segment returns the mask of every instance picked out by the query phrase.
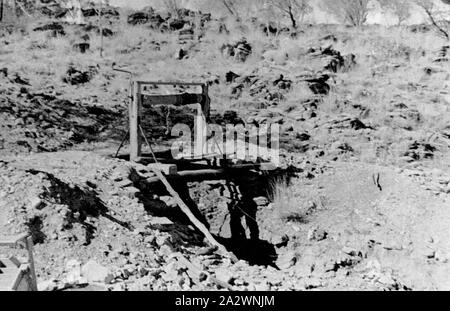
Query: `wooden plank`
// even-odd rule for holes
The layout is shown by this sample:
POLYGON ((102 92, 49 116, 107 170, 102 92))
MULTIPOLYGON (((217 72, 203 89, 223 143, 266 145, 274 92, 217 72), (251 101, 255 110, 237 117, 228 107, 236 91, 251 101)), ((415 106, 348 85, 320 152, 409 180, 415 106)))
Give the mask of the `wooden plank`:
POLYGON ((22 263, 15 257, 11 256, 13 257, 5 258, 0 258, 0 265, 2 264, 7 267, 14 267, 19 268, 22 263))
POLYGON ((130 161, 136 162, 141 155, 141 137, 139 127, 140 105, 140 98, 141 100, 140 91, 141 87, 139 83, 134 83, 133 98, 132 103, 131 101, 129 109, 130 137, 130 161))
POLYGON ((194 157, 201 158, 203 158, 203 155, 207 153, 206 147, 207 147, 206 143, 207 137, 207 126, 205 117, 203 114, 203 108, 201 104, 198 104, 197 110, 197 114, 195 118, 195 140, 194 157))
POLYGON ((139 80, 135 82, 137 82, 141 84, 142 85, 164 85, 183 86, 204 86, 205 84, 206 83, 198 82, 181 82, 171 81, 167 82, 161 81, 145 81, 139 80))
POLYGON ((204 84, 202 87, 202 92, 204 99, 202 102, 202 107, 204 116, 207 122, 210 118, 210 107, 211 101, 209 95, 209 88, 208 84, 204 84))
POLYGON ((147 108, 158 105, 173 106, 182 106, 205 102, 204 101, 204 96, 201 94, 194 94, 184 93, 182 94, 162 95, 158 95, 142 94, 141 97, 142 107, 147 108))
POLYGON ((2 268, 2 273, 0 276, 0 291, 13 291, 15 287, 19 282, 22 276, 22 272, 20 269, 14 268, 2 268))
MULTIPOLYGON (((225 170, 221 169, 206 169, 202 170, 191 170, 181 171, 176 174, 166 177, 172 179, 183 179, 186 181, 199 181, 203 180, 222 179, 224 178, 225 170)), ((161 180, 158 176, 145 179, 148 184, 161 182, 161 180)))
POLYGON ((28 236, 28 233, 24 233, 22 234, 21 234, 13 236, 9 236, 1 238, 0 239, 0 246, 8 246, 12 247, 16 246, 17 243, 25 241, 25 240, 28 236))
POLYGON ((37 285, 37 277, 35 271, 34 259, 33 252, 33 241, 31 236, 27 236, 29 237, 26 240, 26 245, 28 253, 28 258, 29 270, 31 278, 30 290, 32 291, 36 291, 38 290, 37 285))
POLYGON ((12 290, 14 290, 16 291, 19 287, 22 281, 26 278, 27 274, 27 270, 26 269, 21 267, 22 268, 18 270, 17 276, 16 276, 12 285, 12 290))
POLYGON ((166 177, 158 170, 154 170, 154 172, 164 185, 166 189, 175 200, 182 211, 189 219, 200 232, 202 232, 207 239, 212 245, 217 246, 219 251, 224 255, 228 255, 233 261, 237 261, 237 258, 233 254, 229 253, 225 247, 215 239, 209 231, 207 227, 199 220, 195 216, 190 209, 184 202, 175 190, 170 184, 166 177))

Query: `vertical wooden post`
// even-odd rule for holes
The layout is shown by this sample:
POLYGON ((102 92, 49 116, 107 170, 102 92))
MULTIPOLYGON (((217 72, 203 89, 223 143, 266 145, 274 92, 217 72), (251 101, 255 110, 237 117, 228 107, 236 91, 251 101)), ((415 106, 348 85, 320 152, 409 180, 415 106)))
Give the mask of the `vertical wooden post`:
POLYGON ((195 151, 194 157, 197 158, 202 158, 204 154, 204 151, 206 135, 205 133, 206 129, 205 122, 204 123, 205 118, 203 114, 203 109, 202 104, 199 103, 197 106, 197 112, 195 120, 195 144, 194 153, 195 151))
POLYGON ((204 84, 202 87, 202 93, 203 97, 202 102, 198 104, 197 111, 197 115, 195 121, 195 146, 194 153, 195 151, 194 157, 202 158, 207 152, 208 148, 206 140, 207 134, 207 122, 206 122, 209 117, 210 109, 210 100, 208 94, 208 85, 204 84))
POLYGON ((33 244, 32 237, 30 236, 28 236, 25 241, 28 254, 29 267, 32 279, 32 285, 31 283, 32 288, 32 291, 36 291, 38 290, 37 285, 37 279, 35 269, 33 251, 33 244))
POLYGON ((103 35, 103 20, 102 16, 103 12, 103 0, 100 0, 100 4, 99 19, 99 25, 101 41, 100 44, 100 57, 103 58, 103 46, 104 42, 103 35))
POLYGON ((11 2, 13 14, 13 18, 16 18, 17 17, 17 13, 16 0, 12 0, 11 2))
POLYGON ((136 81, 133 84, 133 99, 131 103, 129 108, 130 128, 130 161, 135 162, 141 157, 141 138, 139 126, 140 126, 141 99, 141 86, 140 82, 136 81))
POLYGON ((3 20, 3 12, 4 4, 4 0, 0 0, 0 22, 4 21, 3 20))
POLYGON ((210 100, 211 102, 209 95, 209 88, 208 84, 205 83, 202 87, 202 94, 204 98, 204 100, 202 104, 203 106, 203 113, 207 121, 210 117, 210 100))

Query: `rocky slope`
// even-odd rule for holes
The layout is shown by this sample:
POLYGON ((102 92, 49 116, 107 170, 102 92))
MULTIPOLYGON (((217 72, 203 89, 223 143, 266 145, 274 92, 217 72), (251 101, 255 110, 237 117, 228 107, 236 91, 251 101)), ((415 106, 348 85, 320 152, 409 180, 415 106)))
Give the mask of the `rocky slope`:
MULTIPOLYGON (((428 29, 368 27, 358 30, 323 25, 306 27, 297 33, 280 32, 257 21, 235 22, 216 20, 207 14, 183 11, 178 18, 152 9, 126 14, 107 7, 109 14, 104 32, 103 58, 99 54, 100 38, 95 12, 84 12, 88 25, 71 25, 63 22, 61 14, 47 11, 52 20, 40 19, 25 27, 2 29, 0 59, 0 234, 30 231, 36 244, 36 264, 41 289, 184 290, 236 289, 241 290, 286 290, 339 289, 388 290, 448 289, 450 247, 447 242, 449 185, 448 163, 450 131, 448 126, 449 84, 448 47, 428 29), (129 76, 113 70, 117 67, 126 68, 142 78, 209 82, 212 101, 212 122, 222 124, 281 124, 282 168, 270 176, 251 173, 228 179, 177 185, 179 192, 198 212, 212 232, 240 259, 237 263, 212 248, 181 213, 172 197, 159 185, 147 183, 153 173, 148 168, 111 157, 126 133, 129 76)), ((155 108, 144 121, 144 129, 158 149, 168 146, 167 128, 179 122, 192 122, 189 110, 155 108)))

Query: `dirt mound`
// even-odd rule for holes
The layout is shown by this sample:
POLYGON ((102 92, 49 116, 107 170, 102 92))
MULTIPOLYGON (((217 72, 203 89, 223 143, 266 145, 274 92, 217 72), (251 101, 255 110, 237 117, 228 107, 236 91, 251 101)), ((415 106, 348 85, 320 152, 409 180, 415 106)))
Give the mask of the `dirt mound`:
POLYGON ((54 95, 49 91, 37 91, 20 85, 16 76, 14 85, 8 84, 3 86, 4 92, 1 96, 0 108, 1 127, 0 131, 2 146, 1 152, 7 152, 11 150, 30 152, 54 151, 58 149, 65 148, 84 141, 95 140, 100 137, 100 133, 112 128, 115 121, 122 117, 122 112, 98 106, 87 105, 80 102, 73 102, 54 95))

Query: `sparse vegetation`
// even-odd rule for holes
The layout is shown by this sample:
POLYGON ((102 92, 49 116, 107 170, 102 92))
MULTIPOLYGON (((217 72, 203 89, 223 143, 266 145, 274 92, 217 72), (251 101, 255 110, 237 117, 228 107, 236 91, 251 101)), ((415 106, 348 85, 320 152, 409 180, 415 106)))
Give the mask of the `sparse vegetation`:
POLYGON ((414 3, 412 1, 408 0, 379 0, 379 2, 384 10, 388 12, 392 12, 398 19, 398 25, 402 25, 405 22, 411 17, 412 7, 414 3))
POLYGON ((312 8, 309 0, 267 0, 266 6, 271 7, 278 11, 281 16, 286 16, 290 21, 293 29, 297 29, 299 21, 301 23, 306 15, 312 11, 312 8))
MULTIPOLYGON (((337 18, 328 24, 306 24, 305 16, 318 2, 273 0, 198 2, 202 12, 185 8, 186 1, 167 0, 157 7, 131 11, 105 5, 103 59, 98 52, 102 46, 96 4, 82 3, 86 24, 67 23, 64 7, 53 1, 56 10, 28 19, 26 27, 18 27, 19 22, 1 23, 0 114, 0 234, 31 230, 36 240, 36 265, 40 281, 53 278, 70 287, 84 281, 72 272, 94 257, 107 269, 104 287, 113 290, 212 290, 224 285, 235 290, 269 289, 274 290, 342 289, 381 290, 447 288, 448 241, 450 187, 449 164, 449 46, 441 30, 438 35, 429 24, 409 26, 407 2, 384 3, 384 8, 397 15, 400 27, 366 23, 371 6, 367 1, 329 1, 326 8, 337 18), (122 141, 121 157, 127 160, 128 109, 131 74, 135 79, 208 82, 211 101, 211 120, 217 127, 244 124, 262 128, 269 124, 280 124, 280 167, 273 171, 261 171, 253 164, 238 162, 239 169, 230 169, 231 161, 211 178, 182 182, 180 171, 206 167, 208 172, 218 169, 222 161, 180 162, 176 184, 180 196, 217 237, 241 258, 237 266, 208 245, 179 212, 176 200, 161 188, 157 176, 146 166, 102 155, 114 155, 122 141), (222 279, 218 286, 188 273, 173 255, 192 261, 203 273, 222 279), (219 10, 209 15, 211 6, 219 10)), ((196 107, 145 107, 141 129, 162 158, 172 142, 167 129, 180 122, 192 126, 196 107)), ((160 87, 145 90, 165 94, 189 89, 160 87)), ((445 31, 445 24, 432 9, 433 21, 445 31)))
POLYGON ((368 14, 370 10, 370 0, 322 0, 322 5, 328 12, 336 17, 340 22, 348 24, 354 26, 361 26, 365 24, 367 20, 368 14))
MULTIPOLYGON (((431 0, 416 0, 416 4, 421 7, 426 14, 428 18, 430 23, 434 26, 437 31, 448 40, 450 40, 450 21, 446 17, 445 13, 440 11, 436 6, 435 1, 431 0)), ((449 4, 445 1, 442 1, 446 4, 449 4)))
POLYGON ((273 203, 273 207, 277 214, 279 218, 283 221, 305 222, 306 212, 302 208, 302 206, 298 199, 296 195, 296 191, 288 184, 287 180, 282 178, 276 180, 272 182, 271 189, 271 199, 273 203))

